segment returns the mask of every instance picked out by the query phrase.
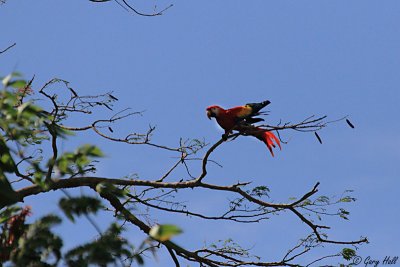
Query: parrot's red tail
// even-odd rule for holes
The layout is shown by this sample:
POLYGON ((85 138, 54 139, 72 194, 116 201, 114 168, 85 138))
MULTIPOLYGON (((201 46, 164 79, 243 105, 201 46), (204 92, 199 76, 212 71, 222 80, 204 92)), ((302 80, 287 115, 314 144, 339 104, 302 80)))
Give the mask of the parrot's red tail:
POLYGON ((269 150, 272 156, 274 156, 273 150, 276 146, 276 145, 281 149, 280 139, 271 132, 265 129, 251 125, 237 125, 235 129, 244 135, 248 135, 253 136, 260 140, 264 142, 269 150))
POLYGON ((277 144, 280 149, 281 149, 280 141, 279 140, 272 132, 268 131, 264 131, 262 134, 262 138, 258 138, 264 142, 272 155, 273 157, 274 155, 272 148, 275 148, 277 144), (275 140, 275 144, 274 142, 275 140))

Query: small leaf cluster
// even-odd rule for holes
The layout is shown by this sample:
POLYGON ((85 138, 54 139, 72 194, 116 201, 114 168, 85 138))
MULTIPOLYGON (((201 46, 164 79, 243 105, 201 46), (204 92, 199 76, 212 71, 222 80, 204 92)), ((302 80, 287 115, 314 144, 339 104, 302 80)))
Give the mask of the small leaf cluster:
POLYGON ((96 189, 96 190, 100 195, 105 194, 111 194, 116 197, 121 198, 125 197, 129 192, 129 188, 128 190, 127 188, 121 189, 117 187, 111 183, 104 182, 102 183, 97 184, 96 189))
MULTIPOLYGON (((61 176, 68 174, 73 175, 80 173, 82 174, 92 161, 92 158, 102 157, 103 155, 102 151, 97 147, 93 145, 88 145, 88 144, 80 147, 73 152, 68 152, 64 153, 57 158, 55 164, 61 176)), ((92 165, 90 170, 95 170, 92 165)), ((49 166, 51 163, 51 159, 48 164, 49 166)))
POLYGON ((133 246, 129 244, 127 240, 121 237, 123 229, 116 224, 112 224, 107 231, 94 241, 77 247, 66 253, 65 260, 69 266, 89 266, 93 265, 100 266, 108 266, 116 263, 123 258, 132 260, 136 260, 139 264, 143 264, 143 259, 141 255, 135 254, 133 246))
MULTIPOLYGON (((30 224, 26 223, 26 216, 30 216, 30 208, 23 209, 13 206, 2 210, 0 213, 0 221, 2 224, 0 236, 0 264, 10 262, 17 266, 56 266, 62 262, 67 263, 68 266, 110 266, 128 259, 132 264, 133 260, 141 266, 144 262, 142 255, 136 251, 133 245, 128 242, 128 240, 122 237, 124 229, 115 223, 112 223, 107 230, 94 240, 78 246, 64 253, 62 252, 63 242, 58 235, 53 232, 52 228, 62 223, 62 219, 56 215, 50 214, 43 217, 30 224)), ((66 216, 74 222, 74 216, 86 214, 95 213, 102 207, 100 201, 94 198, 85 196, 68 199, 64 198, 60 200, 60 205, 66 216)))
POLYGON ((18 142, 23 147, 30 145, 41 144, 43 140, 47 140, 49 138, 45 133, 45 121, 49 119, 49 117, 42 109, 30 102, 20 103, 18 96, 15 92, 4 90, 0 92, 0 129, 5 140, 12 140, 18 142))
POLYGON ((355 250, 348 248, 344 248, 341 253, 342 256, 345 260, 349 260, 356 256, 356 254, 355 250))
POLYGON ((99 199, 87 196, 79 196, 81 197, 69 198, 61 198, 59 202, 59 205, 62 210, 67 217, 69 219, 74 222, 75 222, 74 215, 80 216, 84 214, 93 213, 97 213, 98 210, 102 207, 101 203, 99 199))
POLYGON ((266 186, 258 186, 254 188, 249 193, 251 196, 262 197, 264 196, 269 197, 269 195, 270 189, 266 186))

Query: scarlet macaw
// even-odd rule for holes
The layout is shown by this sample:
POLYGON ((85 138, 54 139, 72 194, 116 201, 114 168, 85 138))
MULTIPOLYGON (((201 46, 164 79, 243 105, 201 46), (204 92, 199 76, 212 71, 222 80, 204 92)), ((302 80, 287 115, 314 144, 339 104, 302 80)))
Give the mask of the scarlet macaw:
POLYGON ((260 103, 250 103, 245 105, 232 108, 226 110, 216 105, 207 107, 206 109, 208 118, 211 119, 212 117, 216 118, 217 122, 225 131, 225 137, 234 130, 236 130, 246 135, 251 135, 264 142, 271 153, 273 157, 274 155, 272 148, 276 146, 273 141, 281 148, 280 142, 278 138, 271 132, 267 130, 251 125, 258 122, 263 121, 263 119, 254 117, 263 114, 259 111, 270 103, 268 100, 260 103))

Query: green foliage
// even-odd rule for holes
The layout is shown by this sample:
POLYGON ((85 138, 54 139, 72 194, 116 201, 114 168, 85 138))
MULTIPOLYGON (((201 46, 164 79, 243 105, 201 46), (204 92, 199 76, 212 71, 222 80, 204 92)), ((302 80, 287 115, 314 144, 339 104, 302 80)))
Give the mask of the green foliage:
POLYGON ((101 201, 96 198, 85 196, 80 196, 82 197, 68 198, 64 198, 60 199, 59 204, 60 207, 68 218, 72 221, 74 222, 75 221, 74 216, 75 215, 79 216, 83 214, 92 213, 96 213, 101 207, 101 201))
POLYGON ((301 204, 301 206, 308 206, 313 204, 310 199, 305 199, 301 204))
POLYGON ((342 198, 341 197, 340 202, 352 202, 356 201, 356 199, 348 196, 342 198))
POLYGON ((168 224, 164 224, 162 225, 156 225, 150 229, 149 235, 156 240, 164 242, 162 241, 165 241, 170 240, 172 237, 182 233, 182 230, 178 227, 174 225, 168 224))
POLYGON ((11 253, 11 261, 18 266, 55 266, 61 258, 62 239, 51 232, 50 228, 61 223, 61 219, 54 215, 48 215, 33 223, 35 224, 30 225, 24 236, 18 241, 18 248, 11 253), (46 261, 55 261, 51 264, 46 261))
POLYGON ((340 208, 338 212, 339 216, 344 219, 347 220, 348 220, 348 215, 351 215, 349 214, 351 213, 346 210, 342 208, 340 208))
POLYGON ((10 82, 9 81, 8 86, 9 86, 16 89, 23 88, 27 85, 27 82, 24 80, 14 80, 10 82))
POLYGON ((1 224, 5 222, 12 216, 18 212, 21 211, 21 208, 17 206, 10 206, 0 211, 0 224, 1 224))
POLYGON ((73 135, 73 133, 65 129, 54 123, 52 123, 44 122, 45 125, 49 133, 53 136, 62 137, 60 138, 65 138, 68 136, 73 135))
MULTIPOLYGON (((30 101, 24 102, 24 97, 33 92, 29 83, 22 79, 20 73, 13 73, 1 79, 5 90, 0 91, 0 208, 13 204, 19 200, 18 195, 12 188, 7 178, 6 173, 18 174, 19 171, 13 157, 24 159, 27 174, 35 183, 43 188, 48 190, 48 185, 44 178, 48 172, 44 167, 41 148, 35 150, 40 156, 24 156, 25 152, 51 138, 64 138, 71 133, 59 125, 59 121, 67 117, 63 113, 57 114, 47 112, 35 105, 30 101), (11 143, 17 145, 11 149, 11 143)), ((0 257, 3 262, 10 261, 17 266, 55 266, 63 257, 61 252, 62 240, 51 231, 52 227, 61 223, 61 219, 53 215, 46 216, 29 225, 25 224, 25 218, 17 213, 22 211, 16 207, 10 207, 1 211, 0 216, 0 221, 3 225, 1 239, 5 245, 0 250, 0 257), (26 227, 17 233, 13 228, 21 217, 19 225, 26 227)), ((97 264, 103 266, 116 261, 122 256, 143 263, 143 259, 133 253, 133 247, 125 240, 120 237, 121 229, 115 224, 97 240, 74 249, 68 253, 67 262, 83 262, 87 265, 97 264)), ((69 175, 73 176, 94 170, 93 159, 104 156, 102 152, 98 147, 91 145, 83 145, 72 152, 68 152, 58 156, 56 160, 52 159, 48 160, 47 168, 53 167, 62 175, 69 175)), ((64 198, 60 200, 59 205, 69 219, 74 221, 76 216, 92 212, 95 213, 102 207, 99 199, 83 196, 70 199, 64 198)), ((124 196, 127 192, 108 184, 102 184, 99 188, 106 190, 120 196, 124 196)))
POLYGON ((346 260, 350 260, 352 258, 356 256, 356 254, 355 250, 348 248, 344 248, 341 253, 342 257, 346 260))
POLYGON ((5 142, 3 138, 0 135, 0 170, 3 172, 7 172, 11 173, 15 171, 16 168, 15 163, 10 153, 10 151, 5 142))
POLYGON ((4 90, 0 92, 0 128, 3 132, 4 140, 13 140, 17 142, 22 146, 26 146, 34 144, 40 144, 43 140, 48 139, 43 130, 45 120, 49 118, 43 111, 42 109, 36 106, 31 102, 19 103, 19 101, 17 93, 4 90))
MULTIPOLYGON (((14 79, 17 78, 22 77, 22 75, 18 72, 13 72, 8 75, 4 77, 0 77, 0 78, 2 81, 2 83, 5 88, 13 85, 14 83, 14 87, 15 89, 15 84, 18 84, 18 81, 23 81, 24 83, 23 87, 24 86, 26 85, 26 81, 22 80, 14 79)), ((20 82, 19 82, 20 84, 22 83, 20 82)))
POLYGON ((268 193, 270 192, 269 188, 266 186, 258 186, 254 188, 253 188, 251 192, 250 193, 249 191, 250 195, 260 197, 265 196, 269 197, 268 193))
POLYGON ((101 183, 97 184, 96 189, 96 190, 100 195, 105 193, 106 194, 110 193, 116 197, 121 198, 126 196, 129 192, 129 190, 127 189, 121 189, 110 183, 104 182, 105 183, 101 183))
MULTIPOLYGON (((73 175, 77 173, 84 173, 86 167, 92 162, 92 158, 101 157, 104 155, 99 148, 95 146, 91 145, 83 145, 73 152, 67 152, 63 154, 56 160, 55 165, 62 176, 63 175, 69 174, 73 175)), ((49 160, 48 165, 52 164, 52 160, 49 160)))
MULTIPOLYGON (((38 220, 30 225, 25 223, 25 216, 30 215, 30 208, 27 207, 22 210, 18 207, 10 207, 0 212, 0 221, 4 223, 0 235, 0 265, 5 262, 10 261, 16 266, 58 266, 59 261, 64 261, 70 266, 106 266, 115 265, 115 263, 122 263, 122 259, 127 260, 130 262, 135 261, 141 266, 144 262, 142 256, 136 252, 133 246, 125 239, 121 235, 124 229, 116 224, 111 224, 108 230, 101 234, 99 238, 95 240, 74 248, 64 253, 61 251, 63 243, 61 239, 51 231, 51 228, 61 223, 61 219, 54 215, 48 215, 38 220)), ((85 202, 94 211, 98 209, 100 205, 97 201, 89 197, 81 197, 73 199, 65 199, 61 200, 63 206, 68 206, 68 211, 73 219, 72 214, 81 214, 89 212, 83 206, 85 202)))
POLYGON ((16 168, 14 161, 6 144, 3 138, 0 135, 0 209, 8 205, 11 205, 19 201, 18 195, 12 188, 4 172, 14 172, 16 168))
POLYGON ((134 249, 128 242, 128 241, 121 237, 122 228, 113 223, 109 229, 96 240, 92 242, 79 246, 66 253, 65 258, 68 266, 91 266, 95 265, 100 266, 108 266, 112 264, 116 264, 122 257, 129 259, 135 260, 139 263, 143 263, 141 256, 134 253, 134 249))
POLYGON ((329 204, 330 202, 330 198, 326 196, 322 196, 318 197, 315 201, 315 203, 322 204, 329 204))
MULTIPOLYGON (((48 117, 41 108, 35 106, 32 102, 20 103, 20 97, 17 92, 11 92, 4 90, 0 92, 0 156, 0 208, 13 204, 18 201, 18 196, 11 187, 5 173, 15 173, 17 169, 7 142, 12 141, 14 142, 21 148, 31 145, 41 144, 43 140, 49 139, 44 130, 45 122, 48 117)), ((2 79, 4 87, 15 85, 22 85, 21 80, 13 81, 13 77, 19 77, 20 73, 13 73, 2 79)), ((32 164, 32 166, 35 170, 34 175, 34 180, 41 181, 43 174, 38 165, 32 164)), ((18 154, 23 150, 19 150, 17 156, 22 157, 18 154)))
MULTIPOLYGON (((339 201, 342 202, 355 202, 356 200, 356 198, 349 196, 351 195, 345 195, 347 196, 342 196, 339 201)), ((347 190, 343 193, 351 193, 354 191, 352 190, 347 190)))

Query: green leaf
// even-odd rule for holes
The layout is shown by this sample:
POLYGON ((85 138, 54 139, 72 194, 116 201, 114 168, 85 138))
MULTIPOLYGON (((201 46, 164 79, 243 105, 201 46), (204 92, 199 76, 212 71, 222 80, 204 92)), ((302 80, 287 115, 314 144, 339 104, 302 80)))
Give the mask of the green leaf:
POLYGON ((2 78, 2 83, 4 87, 8 87, 9 82, 12 78, 12 74, 10 74, 2 78))
POLYGON ((351 213, 346 210, 342 208, 341 209, 340 207, 338 212, 340 217, 346 220, 348 220, 348 215, 351 213))
POLYGON ((51 124, 44 122, 47 128, 50 133, 50 134, 55 135, 62 138, 67 138, 65 137, 73 135, 73 132, 70 131, 60 127, 59 125, 51 123, 51 124))
POLYGON ((15 71, 11 73, 12 77, 22 77, 23 76, 22 73, 15 71))
POLYGON ((356 199, 349 196, 347 196, 342 198, 338 201, 343 202, 352 202, 356 201, 356 199))
POLYGON ((142 256, 138 254, 139 255, 135 255, 134 258, 137 262, 139 265, 144 265, 144 261, 142 256))
MULTIPOLYGON (((61 175, 70 174, 75 174, 79 173, 81 174, 85 171, 85 167, 86 167, 92 162, 91 158, 104 156, 99 148, 95 146, 91 145, 83 145, 73 152, 67 152, 61 155, 56 161, 55 165, 59 171, 61 175)), ((50 166, 54 163, 50 159, 47 165, 50 166)), ((95 168, 91 168, 92 170, 95 168)))
POLYGON ((85 196, 80 196, 82 197, 68 198, 63 198, 59 201, 59 205, 62 210, 69 219, 74 222, 74 215, 78 215, 79 216, 83 214, 94 213, 96 213, 101 207, 101 201, 96 198, 85 196))
POLYGON ((266 186, 258 186, 254 188, 253 188, 250 194, 253 196, 255 196, 260 197, 265 196, 269 197, 268 193, 270 192, 269 188, 266 186))
POLYGON ((355 250, 348 248, 344 248, 341 253, 342 257, 346 260, 350 260, 352 258, 356 256, 356 254, 355 250))
POLYGON ((0 209, 6 206, 14 204, 19 201, 19 197, 18 193, 14 191, 12 187, 5 174, 5 172, 13 173, 16 169, 15 163, 10 154, 9 149, 6 144, 2 137, 0 135, 0 209))
POLYGON ((329 204, 330 200, 329 197, 325 196, 321 196, 319 197, 318 197, 316 201, 319 202, 327 204, 329 204))
POLYGON ((34 181, 35 184, 39 186, 43 189, 44 189, 48 188, 48 184, 46 183, 44 178, 44 174, 40 169, 36 169, 33 175, 34 177, 33 181, 34 181))
POLYGON ((0 170, 4 172, 14 172, 16 169, 15 163, 12 157, 11 156, 9 149, 4 140, 0 135, 0 170))
POLYGON ((17 206, 10 206, 0 212, 0 224, 4 223, 6 221, 12 216, 18 212, 21 211, 21 207, 17 206))
POLYGON ((149 234, 151 237, 161 242, 169 240, 174 236, 178 235, 178 234, 182 233, 182 230, 177 226, 169 224, 165 224, 161 225, 156 225, 150 229, 149 234))
POLYGON ((22 88, 23 88, 27 85, 27 81, 25 80, 16 80, 9 82, 8 85, 9 86, 17 89, 22 88))
POLYGON ((126 196, 129 192, 128 189, 122 189, 118 188, 114 185, 110 183, 105 182, 97 184, 96 189, 96 191, 100 194, 106 193, 107 194, 112 194, 116 197, 117 197, 121 198, 126 196))
POLYGON ((13 189, 11 185, 1 169, 0 170, 0 209, 4 208, 5 207, 16 203, 20 201, 19 194, 15 191, 13 189))
POLYGON ((17 113, 18 117, 22 117, 21 116, 23 113, 31 104, 30 102, 25 102, 27 103, 24 103, 21 105, 17 107, 17 113))
POLYGON ((3 83, 4 87, 6 87, 10 86, 12 82, 10 82, 12 78, 17 77, 22 77, 21 73, 17 72, 13 72, 4 77, 2 77, 2 85, 3 83))
POLYGON ((122 258, 133 258, 137 260, 139 264, 143 263, 142 258, 138 259, 134 253, 134 247, 128 243, 128 241, 120 236, 123 229, 116 224, 112 224, 107 231, 94 241, 82 245, 74 248, 65 254, 65 259, 67 263, 67 266, 116 266, 116 263, 122 258))
POLYGON ((93 145, 86 144, 78 148, 77 154, 81 153, 81 154, 93 157, 103 157, 104 155, 100 149, 100 148, 97 147, 93 145))

